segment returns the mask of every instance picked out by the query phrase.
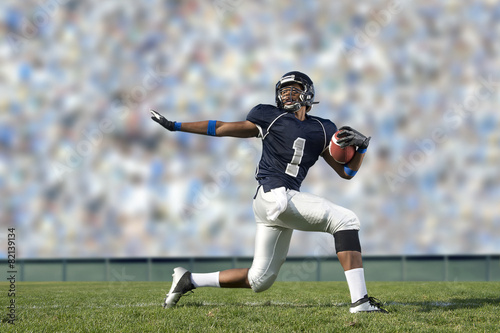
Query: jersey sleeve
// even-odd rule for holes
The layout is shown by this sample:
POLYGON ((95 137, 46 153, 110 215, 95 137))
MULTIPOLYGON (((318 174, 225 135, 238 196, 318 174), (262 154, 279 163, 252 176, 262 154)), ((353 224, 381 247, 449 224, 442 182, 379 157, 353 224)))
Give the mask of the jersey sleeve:
POLYGON ((260 104, 252 108, 245 119, 253 123, 258 127, 259 131, 259 137, 264 137, 265 133, 267 133, 269 127, 276 117, 280 115, 281 113, 275 106, 263 104, 260 104))
POLYGON ((331 139, 333 136, 337 131, 338 130, 337 127, 332 121, 328 120, 323 120, 323 125, 325 129, 327 142, 327 145, 324 150, 326 150, 327 149, 331 139))
POLYGON ((338 130, 336 125, 331 121, 330 120, 326 120, 324 123, 325 128, 327 137, 329 142, 331 138, 337 131, 338 130))

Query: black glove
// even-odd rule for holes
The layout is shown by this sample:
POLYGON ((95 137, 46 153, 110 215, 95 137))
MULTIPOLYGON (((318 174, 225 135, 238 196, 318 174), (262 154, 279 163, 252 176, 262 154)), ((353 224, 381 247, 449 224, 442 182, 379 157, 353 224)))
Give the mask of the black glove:
POLYGON ((339 129, 340 133, 336 136, 339 138, 337 142, 342 149, 348 146, 355 146, 359 149, 365 149, 368 147, 371 137, 368 138, 359 132, 348 126, 344 126, 339 129))
POLYGON ((174 121, 170 121, 168 120, 160 114, 155 111, 151 109, 150 111, 152 115, 151 119, 158 123, 168 130, 171 131, 175 131, 175 123, 174 121))

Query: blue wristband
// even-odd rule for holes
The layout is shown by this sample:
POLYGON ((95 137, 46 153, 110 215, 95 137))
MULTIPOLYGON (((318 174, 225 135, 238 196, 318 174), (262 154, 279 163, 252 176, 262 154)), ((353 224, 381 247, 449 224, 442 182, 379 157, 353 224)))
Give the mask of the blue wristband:
POLYGON ((183 123, 179 122, 174 122, 174 131, 180 131, 181 127, 181 124, 183 123))
POLYGON ((207 130, 207 135, 215 136, 216 134, 216 120, 209 120, 207 130))
POLYGON ((357 172, 358 171, 351 170, 348 166, 344 166, 344 170, 345 174, 347 174, 349 176, 353 177, 357 172))
POLYGON ((358 149, 357 152, 361 154, 364 154, 367 150, 367 148, 363 148, 365 149, 358 149))

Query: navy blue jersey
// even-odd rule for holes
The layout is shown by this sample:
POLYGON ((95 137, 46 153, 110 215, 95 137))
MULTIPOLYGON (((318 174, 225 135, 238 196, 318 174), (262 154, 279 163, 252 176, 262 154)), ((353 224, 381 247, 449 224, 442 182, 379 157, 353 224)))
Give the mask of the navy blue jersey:
POLYGON ((272 105, 261 104, 254 107, 249 113, 246 119, 256 125, 259 129, 263 144, 262 156, 257 169, 256 178, 266 192, 274 188, 283 186, 288 189, 299 190, 302 182, 306 176, 310 167, 314 165, 323 151, 328 148, 330 139, 337 130, 336 125, 329 120, 313 116, 306 115, 306 119, 301 121, 292 113, 287 112, 272 105))

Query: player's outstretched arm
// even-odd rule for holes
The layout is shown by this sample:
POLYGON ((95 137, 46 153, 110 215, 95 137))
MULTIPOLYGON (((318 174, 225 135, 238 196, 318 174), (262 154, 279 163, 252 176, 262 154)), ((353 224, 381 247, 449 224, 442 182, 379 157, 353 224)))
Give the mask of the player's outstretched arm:
POLYGON ((259 132, 255 124, 249 121, 230 122, 226 122, 211 120, 192 122, 180 122, 170 121, 154 110, 150 110, 152 115, 152 119, 170 131, 180 131, 198 134, 222 137, 224 136, 244 138, 252 137, 256 137, 259 132))

